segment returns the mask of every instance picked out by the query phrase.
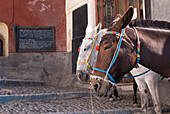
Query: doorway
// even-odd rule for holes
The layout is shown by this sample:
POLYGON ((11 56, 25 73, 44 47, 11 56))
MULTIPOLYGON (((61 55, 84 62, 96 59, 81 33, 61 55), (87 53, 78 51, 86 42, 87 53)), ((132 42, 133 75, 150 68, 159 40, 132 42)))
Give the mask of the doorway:
POLYGON ((82 40, 85 36, 85 32, 87 25, 88 21, 87 23, 88 19, 87 12, 87 4, 79 8, 74 11, 73 12, 73 33, 72 48, 72 73, 75 74, 76 72, 76 64, 78 56, 78 48, 80 44, 82 41, 82 40))

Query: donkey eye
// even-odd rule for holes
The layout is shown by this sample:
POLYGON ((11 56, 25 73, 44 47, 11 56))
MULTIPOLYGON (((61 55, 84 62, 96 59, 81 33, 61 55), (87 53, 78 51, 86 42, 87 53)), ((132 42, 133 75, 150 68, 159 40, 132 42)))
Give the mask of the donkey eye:
POLYGON ((84 51, 86 51, 90 49, 91 45, 87 45, 89 46, 84 47, 84 51))
POLYGON ((96 80, 100 81, 99 77, 98 79, 97 77, 96 80))
POLYGON ((107 46, 104 48, 104 50, 112 48, 111 47, 111 45, 107 46))
POLYGON ((88 50, 86 49, 88 48, 84 48, 84 51, 88 50))

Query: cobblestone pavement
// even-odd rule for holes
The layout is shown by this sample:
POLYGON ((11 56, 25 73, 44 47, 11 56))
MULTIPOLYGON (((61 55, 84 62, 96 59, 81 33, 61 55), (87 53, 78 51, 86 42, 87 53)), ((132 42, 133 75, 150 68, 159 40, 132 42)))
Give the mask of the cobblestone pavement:
MULTIPOLYGON (((63 99, 57 98, 59 99, 52 99, 37 101, 15 101, 2 104, 0 104, 0 113, 5 114, 25 114, 54 113, 65 113, 72 112, 72 114, 76 112, 82 114, 86 113, 90 113, 92 109, 91 108, 91 102, 90 97, 88 94, 86 97, 82 97, 67 99, 63 99)), ((140 107, 136 108, 133 104, 132 98, 133 98, 132 92, 121 92, 120 95, 122 99, 120 100, 110 101, 106 99, 97 99, 99 98, 93 96, 93 103, 94 109, 96 112, 97 114, 97 111, 100 111, 100 113, 104 113, 104 110, 116 110, 121 109, 119 110, 134 109, 140 109, 140 107)), ((74 88, 64 88, 66 89, 60 88, 54 88, 34 87, 3 87, 3 89, 9 90, 13 91, 10 94, 24 94, 48 92, 59 92, 78 91, 90 91, 86 89, 74 88)), ((170 109, 170 107, 165 105, 163 107, 164 112, 165 111, 169 109, 170 109)), ((8 94, 10 93, 2 93, 4 94, 8 94)), ((139 98, 138 96, 138 101, 140 102, 139 98)), ((114 112, 112 112, 108 114, 112 114, 114 112)), ((152 107, 152 104, 149 106, 152 107)), ((2 88, 0 89, 2 92, 2 88)), ((120 114, 124 114, 124 113, 120 113, 120 114)), ((130 114, 128 113, 126 113, 126 114, 130 114)))

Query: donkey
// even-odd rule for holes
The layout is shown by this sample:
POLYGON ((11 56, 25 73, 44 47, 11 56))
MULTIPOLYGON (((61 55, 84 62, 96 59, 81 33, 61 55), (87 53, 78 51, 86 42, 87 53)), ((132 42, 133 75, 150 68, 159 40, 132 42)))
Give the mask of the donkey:
MULTIPOLYGON (((94 86, 94 90, 100 95, 105 95, 110 87, 111 89, 111 85, 112 84, 107 83, 112 81, 112 82, 116 83, 119 82, 124 75, 126 73, 136 66, 136 61, 141 64, 159 73, 164 76, 169 74, 170 72, 170 67, 169 62, 167 58, 170 54, 166 53, 168 49, 170 46, 168 45, 169 41, 168 36, 170 36, 170 31, 168 30, 163 29, 156 30, 158 29, 153 29, 149 30, 147 26, 148 24, 153 27, 153 23, 158 23, 160 22, 148 21, 137 21, 137 20, 132 24, 136 26, 144 24, 143 27, 134 28, 130 28, 126 27, 130 22, 133 15, 133 7, 130 7, 128 10, 119 21, 107 30, 111 31, 115 31, 120 33, 123 28, 125 28, 125 34, 123 30, 121 35, 116 33, 112 34, 113 35, 107 34, 102 37, 102 41, 101 41, 97 59, 95 66, 95 70, 94 68, 92 76, 96 78, 92 78, 92 85, 94 86), (141 57, 139 60, 140 53, 136 52, 137 48, 137 43, 138 45, 140 40, 141 42, 141 57), (156 46, 159 45, 160 49, 156 46), (162 63, 160 62, 162 57, 162 63), (153 61, 153 60, 157 60, 158 61, 153 61), (120 38, 118 37, 121 36, 120 38), (107 78, 109 77, 110 79, 107 78)), ((155 110, 157 113, 161 113, 160 108, 159 108, 155 110)), ((170 24, 166 22, 161 22, 161 24, 168 24, 170 24)), ((158 104, 154 104, 159 106, 159 101, 158 100, 158 104)), ((154 88, 152 88, 147 87, 151 90, 154 88)), ((157 75, 158 78, 158 74, 154 74, 157 75)), ((152 78, 149 80, 153 80, 152 78)), ((168 77, 170 76, 165 76, 168 77)))
MULTIPOLYGON (((162 111, 161 106, 158 88, 158 84, 160 80, 161 82, 161 76, 158 74, 152 71, 149 71, 149 72, 143 75, 144 76, 135 77, 135 80, 138 86, 140 93, 141 102, 141 106, 144 111, 145 114, 146 112, 147 114, 149 105, 148 98, 149 92, 150 92, 152 99, 154 107, 154 109, 156 113, 157 114, 161 114, 162 111)), ((139 64, 139 68, 135 68, 131 70, 131 72, 133 75, 137 75, 144 72, 148 70, 149 69, 139 64)))

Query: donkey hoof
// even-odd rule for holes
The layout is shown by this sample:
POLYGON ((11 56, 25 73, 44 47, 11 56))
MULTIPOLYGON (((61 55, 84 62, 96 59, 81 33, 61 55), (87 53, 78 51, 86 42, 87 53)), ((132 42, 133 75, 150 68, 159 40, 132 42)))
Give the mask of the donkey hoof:
POLYGON ((109 98, 109 101, 114 101, 114 98, 109 98))

